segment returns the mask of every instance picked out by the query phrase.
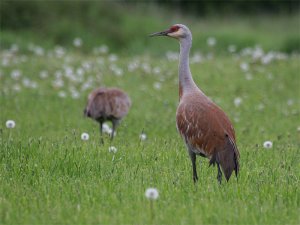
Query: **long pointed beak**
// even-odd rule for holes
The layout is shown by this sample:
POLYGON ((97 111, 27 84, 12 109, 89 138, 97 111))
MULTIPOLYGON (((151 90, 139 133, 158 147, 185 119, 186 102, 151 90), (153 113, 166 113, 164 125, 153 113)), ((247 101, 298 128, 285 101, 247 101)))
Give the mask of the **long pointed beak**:
POLYGON ((151 37, 158 36, 167 36, 169 32, 169 30, 164 31, 158 32, 148 35, 151 37))

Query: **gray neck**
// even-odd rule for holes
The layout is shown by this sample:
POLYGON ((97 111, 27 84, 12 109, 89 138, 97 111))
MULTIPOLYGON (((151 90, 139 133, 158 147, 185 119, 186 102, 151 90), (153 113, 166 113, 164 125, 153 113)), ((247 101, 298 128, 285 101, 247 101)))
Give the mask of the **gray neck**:
POLYGON ((189 66, 189 54, 192 43, 192 41, 191 37, 186 37, 188 38, 181 39, 180 42, 180 50, 179 69, 179 81, 180 89, 181 87, 183 92, 184 92, 190 89, 195 86, 195 84, 192 77, 189 66))

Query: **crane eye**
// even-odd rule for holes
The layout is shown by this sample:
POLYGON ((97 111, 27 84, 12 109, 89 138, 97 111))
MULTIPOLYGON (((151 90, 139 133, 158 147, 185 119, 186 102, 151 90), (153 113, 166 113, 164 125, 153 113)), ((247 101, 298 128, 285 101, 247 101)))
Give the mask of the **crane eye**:
POLYGON ((172 26, 170 29, 171 32, 174 32, 178 31, 180 27, 178 26, 172 26))

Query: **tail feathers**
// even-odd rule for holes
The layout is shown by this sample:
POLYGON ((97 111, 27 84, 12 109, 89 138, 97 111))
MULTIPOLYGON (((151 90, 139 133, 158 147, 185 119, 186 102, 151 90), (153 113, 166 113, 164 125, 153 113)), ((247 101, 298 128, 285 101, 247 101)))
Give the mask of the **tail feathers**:
POLYGON ((217 152, 215 158, 216 163, 218 163, 220 164, 226 179, 228 181, 234 169, 236 177, 238 176, 239 168, 239 153, 234 141, 232 141, 230 137, 227 137, 228 139, 226 143, 225 148, 221 151, 217 152))

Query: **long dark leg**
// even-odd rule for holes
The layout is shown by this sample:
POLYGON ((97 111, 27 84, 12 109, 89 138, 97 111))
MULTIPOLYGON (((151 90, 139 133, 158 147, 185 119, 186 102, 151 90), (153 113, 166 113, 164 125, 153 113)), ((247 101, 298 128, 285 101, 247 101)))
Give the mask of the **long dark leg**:
POLYGON ((217 178, 220 184, 221 184, 222 178, 222 172, 220 168, 220 164, 218 163, 217 162, 218 172, 217 178))
POLYGON ((112 128, 111 141, 113 140, 116 128, 118 124, 118 121, 116 120, 112 120, 112 128))
POLYGON ((193 179, 194 183, 196 183, 198 179, 196 168, 196 154, 194 152, 190 151, 189 152, 190 158, 191 158, 193 173, 193 179))
POLYGON ((117 124, 116 120, 112 120, 111 123, 112 121, 112 131, 110 137, 110 141, 112 141, 114 139, 115 133, 116 128, 117 124))
POLYGON ((103 145, 104 144, 103 135, 102 129, 103 127, 103 122, 99 122, 100 126, 99 128, 100 130, 100 144, 103 145))

